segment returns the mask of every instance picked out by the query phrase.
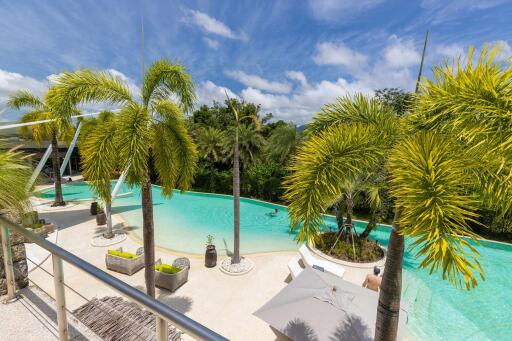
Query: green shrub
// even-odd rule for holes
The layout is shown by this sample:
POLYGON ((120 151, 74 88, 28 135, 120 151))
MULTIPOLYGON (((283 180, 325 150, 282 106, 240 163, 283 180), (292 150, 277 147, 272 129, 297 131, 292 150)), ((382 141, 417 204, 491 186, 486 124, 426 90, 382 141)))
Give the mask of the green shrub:
POLYGON ((155 270, 161 272, 169 274, 174 274, 179 272, 183 269, 181 269, 172 265, 166 264, 158 264, 160 265, 155 265, 155 270))
POLYGON ((108 250, 108 254, 116 256, 127 259, 132 259, 138 257, 138 255, 132 253, 120 251, 118 250, 108 250))

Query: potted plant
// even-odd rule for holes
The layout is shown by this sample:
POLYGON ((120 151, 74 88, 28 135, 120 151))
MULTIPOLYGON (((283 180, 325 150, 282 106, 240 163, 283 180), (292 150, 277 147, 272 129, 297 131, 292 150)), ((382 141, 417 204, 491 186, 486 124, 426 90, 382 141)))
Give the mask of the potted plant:
POLYGON ((214 238, 212 235, 208 235, 207 238, 206 248, 205 257, 205 266, 209 268, 214 267, 216 266, 217 260, 217 253, 215 247, 213 243, 214 238))
POLYGON ((103 225, 104 225, 107 223, 106 219, 106 215, 104 211, 102 206, 99 204, 98 203, 97 208, 96 221, 98 226, 103 225))
POLYGON ((26 227, 29 229, 30 229, 37 235, 44 239, 48 236, 48 232, 44 224, 40 223, 36 223, 26 227))
POLYGON ((39 223, 43 225, 43 226, 46 230, 48 234, 53 233, 55 229, 55 225, 54 224, 50 222, 46 222, 46 220, 44 219, 39 219, 39 223))
POLYGON ((90 214, 92 215, 96 215, 98 211, 98 203, 95 198, 95 200, 92 203, 91 201, 90 210, 90 214))

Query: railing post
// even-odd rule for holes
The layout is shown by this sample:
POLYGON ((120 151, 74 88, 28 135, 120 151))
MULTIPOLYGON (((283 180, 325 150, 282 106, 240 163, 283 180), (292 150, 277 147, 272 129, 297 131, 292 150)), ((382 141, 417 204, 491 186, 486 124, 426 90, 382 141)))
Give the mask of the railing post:
POLYGON ((156 316, 156 331, 157 341, 168 341, 169 334, 168 333, 168 321, 158 316, 156 316))
POLYGON ((55 292, 56 304, 57 316, 59 335, 59 340, 64 341, 68 341, 68 328, 66 312, 65 294, 64 287, 63 264, 61 258, 55 254, 52 254, 53 271, 54 279, 55 292))
POLYGON ((7 302, 15 299, 16 297, 15 275, 14 274, 13 260, 11 244, 10 237, 10 231, 7 225, 1 223, 0 226, 2 240, 3 258, 6 277, 7 291, 7 302))

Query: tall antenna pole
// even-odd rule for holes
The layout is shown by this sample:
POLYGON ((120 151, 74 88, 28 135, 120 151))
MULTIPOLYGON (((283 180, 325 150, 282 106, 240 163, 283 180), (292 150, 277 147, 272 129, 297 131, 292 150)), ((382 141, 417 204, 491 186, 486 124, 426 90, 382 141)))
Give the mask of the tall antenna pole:
POLYGON ((422 55, 420 67, 416 84, 415 94, 419 92, 419 86, 422 74, 422 73, 424 62, 426 51, 427 44, 428 40, 429 32, 427 29, 424 43, 422 55))
POLYGON ((144 71, 144 27, 143 16, 143 12, 141 15, 141 70, 142 72, 141 77, 141 82, 143 81, 145 69, 144 71))

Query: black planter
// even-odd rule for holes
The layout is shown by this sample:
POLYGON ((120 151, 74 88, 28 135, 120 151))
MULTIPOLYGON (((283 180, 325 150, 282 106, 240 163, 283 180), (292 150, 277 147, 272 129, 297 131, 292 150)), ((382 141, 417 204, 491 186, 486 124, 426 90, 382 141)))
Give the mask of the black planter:
POLYGON ((216 266, 217 260, 217 253, 215 247, 215 245, 207 245, 205 255, 205 266, 209 268, 214 267, 216 266))
POLYGON ((98 211, 98 203, 96 202, 92 202, 90 206, 90 214, 92 215, 96 215, 98 211))
POLYGON ((98 211, 96 215, 96 221, 98 226, 101 225, 105 225, 106 223, 106 214, 102 211, 98 211))

